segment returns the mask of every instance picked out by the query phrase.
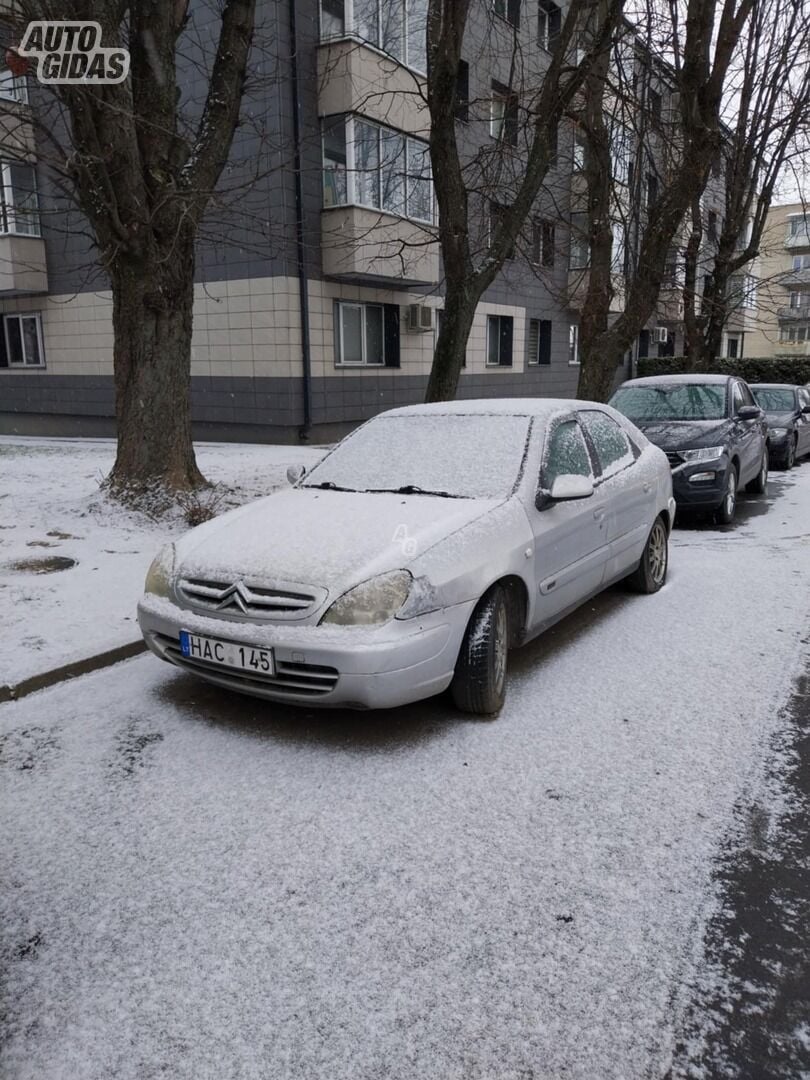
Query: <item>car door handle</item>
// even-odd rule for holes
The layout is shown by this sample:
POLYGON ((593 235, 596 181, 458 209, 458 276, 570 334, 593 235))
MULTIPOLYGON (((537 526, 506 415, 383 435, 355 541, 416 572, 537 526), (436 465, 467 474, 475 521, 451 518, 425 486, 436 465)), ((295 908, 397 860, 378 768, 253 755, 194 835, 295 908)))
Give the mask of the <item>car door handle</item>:
POLYGON ((645 481, 643 485, 643 489, 644 493, 649 493, 651 489, 651 484, 649 481, 645 481))
POLYGON ((604 518, 605 512, 605 507, 599 507, 593 510, 593 516, 595 520, 600 521, 604 518))

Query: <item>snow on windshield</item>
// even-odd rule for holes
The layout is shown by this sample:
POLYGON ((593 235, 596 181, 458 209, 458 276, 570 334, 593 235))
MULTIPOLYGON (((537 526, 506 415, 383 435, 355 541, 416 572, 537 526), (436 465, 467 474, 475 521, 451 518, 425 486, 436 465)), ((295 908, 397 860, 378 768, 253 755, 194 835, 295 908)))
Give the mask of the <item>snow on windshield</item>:
POLYGON ((757 404, 767 412, 792 412, 795 408, 795 395, 793 389, 759 388, 750 388, 757 404))
POLYGON ((411 415, 378 416, 347 438, 311 472, 303 486, 328 485, 355 490, 394 490, 411 487, 468 498, 506 497, 510 494, 518 478, 528 435, 530 421, 528 416, 471 414, 411 415))
POLYGON ((724 383, 702 384, 672 383, 668 384, 629 386, 618 389, 609 403, 634 422, 684 420, 720 420, 726 415, 726 387, 724 383))

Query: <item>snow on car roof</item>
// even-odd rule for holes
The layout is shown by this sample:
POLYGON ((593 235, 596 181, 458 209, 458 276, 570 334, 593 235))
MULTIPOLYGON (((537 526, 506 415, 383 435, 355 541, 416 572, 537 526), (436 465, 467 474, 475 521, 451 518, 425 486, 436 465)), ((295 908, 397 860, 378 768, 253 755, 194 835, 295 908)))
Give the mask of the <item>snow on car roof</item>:
POLYGON ((386 411, 382 416, 465 414, 472 415, 501 415, 548 416, 560 411, 581 408, 586 405, 595 404, 601 409, 605 406, 592 403, 571 399, 533 398, 494 398, 464 400, 412 405, 386 411))
POLYGON ((621 386, 663 385, 667 384, 680 383, 698 385, 725 384, 734 376, 718 374, 687 373, 644 377, 625 381, 621 386))

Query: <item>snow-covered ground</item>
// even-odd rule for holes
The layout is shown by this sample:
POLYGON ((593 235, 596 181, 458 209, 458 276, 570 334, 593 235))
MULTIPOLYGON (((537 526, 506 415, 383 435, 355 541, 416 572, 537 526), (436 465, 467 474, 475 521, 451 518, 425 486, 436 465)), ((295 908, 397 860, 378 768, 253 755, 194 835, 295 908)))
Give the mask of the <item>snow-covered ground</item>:
MULTIPOLYGON (((28 677, 124 644, 139 637, 134 607, 150 561, 165 540, 188 527, 181 522, 159 524, 117 508, 102 495, 98 486, 113 465, 115 450, 111 440, 21 438, 0 436, 0 605, 3 610, 0 639, 0 684, 19 682, 28 677), (54 557, 74 559, 77 565, 51 574, 14 569, 17 563, 54 557)), ((205 476, 220 488, 208 498, 222 499, 219 510, 261 496, 284 483, 287 465, 297 463, 312 465, 324 451, 310 447, 198 443, 198 460, 205 476)))
POLYGON ((441 699, 385 714, 313 713, 237 698, 144 657, 0 708, 0 844, 5 855, 0 986, 1 1074, 11 1080, 532 1080, 641 1080, 666 1074, 683 992, 699 967, 702 929, 713 902, 712 863, 738 804, 758 790, 764 752, 797 669, 806 662, 810 573, 810 464, 774 479, 769 500, 744 500, 735 529, 676 529, 669 584, 652 598, 612 590, 511 659, 507 705, 496 722, 460 717, 441 699))

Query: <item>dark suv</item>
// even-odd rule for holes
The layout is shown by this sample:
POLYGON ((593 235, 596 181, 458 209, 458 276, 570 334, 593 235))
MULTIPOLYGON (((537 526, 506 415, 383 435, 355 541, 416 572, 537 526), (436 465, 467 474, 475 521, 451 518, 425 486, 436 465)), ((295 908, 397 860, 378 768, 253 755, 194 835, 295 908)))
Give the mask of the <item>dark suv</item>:
POLYGON ((769 428, 770 459, 773 464, 787 470, 791 469, 795 460, 810 452, 810 391, 803 387, 786 384, 751 384, 750 388, 757 404, 764 410, 769 428))
POLYGON ((765 494, 768 474, 768 428, 763 411, 755 402, 750 389, 743 380, 733 376, 692 374, 653 377, 631 380, 621 385, 609 402, 642 430, 649 440, 666 452, 672 470, 673 490, 678 507, 713 510, 719 523, 730 524, 735 514, 738 491, 743 484, 749 492, 765 494))

